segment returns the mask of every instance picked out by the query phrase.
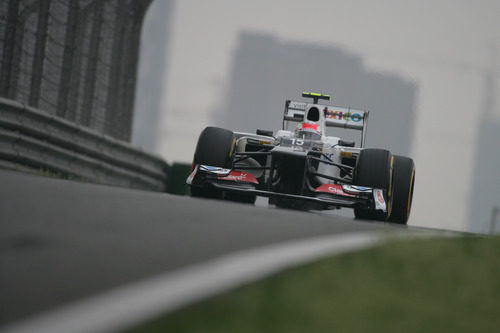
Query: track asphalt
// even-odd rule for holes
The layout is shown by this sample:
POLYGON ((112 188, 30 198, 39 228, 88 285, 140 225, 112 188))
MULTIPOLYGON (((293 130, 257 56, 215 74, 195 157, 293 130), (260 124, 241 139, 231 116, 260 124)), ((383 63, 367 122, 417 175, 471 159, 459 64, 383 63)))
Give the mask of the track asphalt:
POLYGON ((0 326, 109 289, 209 260, 234 252, 292 240, 328 235, 393 229, 392 225, 359 221, 333 214, 326 215, 191 198, 48 178, 0 170, 0 326))

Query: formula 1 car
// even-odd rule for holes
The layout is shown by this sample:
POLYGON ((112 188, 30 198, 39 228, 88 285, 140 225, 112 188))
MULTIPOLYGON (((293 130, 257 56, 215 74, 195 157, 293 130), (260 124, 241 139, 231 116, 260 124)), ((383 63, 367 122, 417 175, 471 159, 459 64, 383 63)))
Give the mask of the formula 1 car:
POLYGON ((302 97, 314 99, 311 103, 286 100, 283 118, 283 129, 276 132, 257 129, 256 134, 236 132, 216 127, 206 127, 200 135, 194 155, 193 168, 186 182, 190 187, 192 196, 249 203, 254 203, 257 196, 269 197, 269 203, 284 208, 307 210, 337 209, 343 207, 352 207, 356 218, 387 221, 403 224, 407 223, 411 209, 415 176, 415 165, 411 158, 393 155, 388 150, 364 148, 369 111, 318 104, 318 100, 329 100, 331 96, 314 93, 302 93, 302 97), (325 127, 337 127, 361 131, 360 145, 356 147, 355 141, 348 141, 337 137, 325 135, 325 127))

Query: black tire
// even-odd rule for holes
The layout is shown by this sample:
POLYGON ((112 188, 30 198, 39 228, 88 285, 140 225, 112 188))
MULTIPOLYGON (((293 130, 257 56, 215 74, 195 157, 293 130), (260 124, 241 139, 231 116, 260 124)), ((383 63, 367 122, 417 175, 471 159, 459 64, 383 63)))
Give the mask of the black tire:
POLYGON ((388 221, 400 224, 406 224, 408 220, 411 210, 415 176, 415 166, 413 160, 410 158, 396 155, 394 156, 393 177, 393 203, 391 215, 388 221))
POLYGON ((355 208, 354 211, 355 217, 359 219, 365 219, 385 221, 388 219, 391 214, 392 207, 393 189, 392 185, 393 175, 393 157, 390 151, 381 149, 365 149, 360 152, 355 169, 353 183, 356 185, 380 189, 384 189, 387 194, 386 200, 387 212, 383 212, 359 208, 355 208))
POLYGON ((214 127, 206 127, 200 135, 195 152, 193 162, 195 165, 200 164, 230 169, 232 168, 233 160, 233 156, 236 140, 233 132, 225 129, 214 127))
MULTIPOLYGON (((205 165, 224 168, 231 169, 233 164, 233 157, 236 140, 233 132, 225 129, 214 127, 206 127, 200 135, 196 148, 193 161, 193 165, 205 165)), ((197 197, 216 199, 222 199, 223 195, 222 191, 216 189, 192 186, 191 187, 191 192, 192 196, 197 197)))

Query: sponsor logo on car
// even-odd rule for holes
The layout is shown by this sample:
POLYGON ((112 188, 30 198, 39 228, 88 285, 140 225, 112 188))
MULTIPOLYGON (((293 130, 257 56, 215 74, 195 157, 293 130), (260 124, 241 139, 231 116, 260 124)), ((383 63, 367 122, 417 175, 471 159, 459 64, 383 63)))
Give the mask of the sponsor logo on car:
POLYGON ((383 194, 383 190, 379 189, 374 189, 373 191, 375 204, 375 208, 378 210, 381 210, 386 211, 386 203, 383 194))
POLYGON ((342 186, 337 184, 324 184, 315 189, 315 192, 320 192, 327 193, 344 196, 351 197, 355 197, 355 195, 350 194, 343 191, 342 186))
POLYGON ((302 102, 297 102, 291 101, 289 105, 289 109, 305 110, 307 104, 302 102))
POLYGON ((359 122, 364 118, 359 113, 355 113, 338 111, 325 107, 324 110, 325 118, 329 119, 340 120, 351 121, 355 122, 359 122))
POLYGON ((219 180, 242 182, 258 184, 257 180, 253 175, 246 172, 234 171, 235 170, 231 171, 229 175, 225 176, 219 176, 219 180))
POLYGON ((304 122, 302 125, 302 129, 311 129, 317 131, 318 129, 318 124, 312 124, 304 122))

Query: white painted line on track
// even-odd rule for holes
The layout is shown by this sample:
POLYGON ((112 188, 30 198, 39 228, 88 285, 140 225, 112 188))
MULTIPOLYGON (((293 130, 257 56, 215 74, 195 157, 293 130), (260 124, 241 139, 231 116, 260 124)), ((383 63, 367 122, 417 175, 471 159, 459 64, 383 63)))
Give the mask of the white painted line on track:
POLYGON ((202 263, 117 288, 90 298, 75 302, 40 315, 3 327, 0 331, 6 333, 19 333, 36 332, 40 333, 69 332, 111 332, 133 327, 148 320, 184 307, 217 294, 265 277, 291 267, 318 259, 326 256, 354 251, 373 246, 382 239, 383 235, 377 232, 362 232, 356 233, 324 236, 280 243, 230 254, 202 263))

